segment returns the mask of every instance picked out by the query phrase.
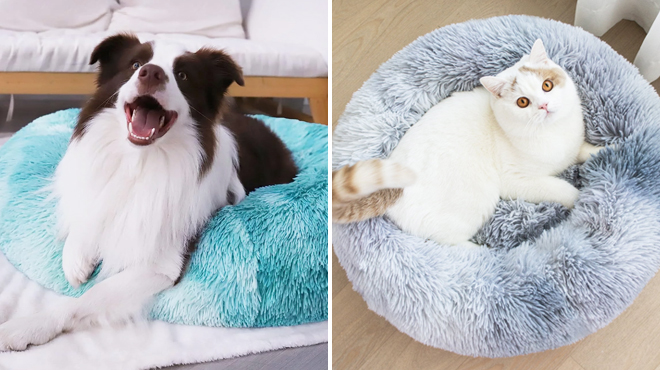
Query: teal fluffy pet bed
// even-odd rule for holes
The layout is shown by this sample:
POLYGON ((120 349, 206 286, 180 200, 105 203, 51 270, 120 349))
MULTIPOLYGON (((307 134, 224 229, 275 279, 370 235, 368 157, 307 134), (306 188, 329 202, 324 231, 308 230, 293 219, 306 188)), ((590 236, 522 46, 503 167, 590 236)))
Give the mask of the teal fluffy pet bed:
MULTIPOLYGON (((299 171, 293 183, 258 188, 237 205, 224 207, 210 220, 191 259, 188 271, 179 284, 157 296, 151 312, 151 318, 179 324, 233 327, 285 326, 327 320, 327 247, 328 243, 327 212, 327 126, 285 119, 258 116, 280 137, 292 152, 299 171)), ((70 296, 79 296, 95 282, 94 278, 77 290, 72 288, 64 278, 61 263, 63 243, 56 240, 55 201, 47 190, 52 175, 68 144, 79 110, 71 109, 41 117, 18 132, 0 149, 0 249, 11 263, 27 276, 45 287, 70 296)))
POLYGON ((388 157, 406 131, 428 110, 451 93, 477 88, 480 77, 496 75, 529 53, 535 40, 541 38, 551 59, 563 67, 575 82, 582 102, 588 142, 599 145, 615 144, 582 165, 569 168, 562 176, 582 190, 572 211, 553 203, 532 204, 521 201, 501 200, 493 217, 474 238, 477 243, 491 247, 469 248, 438 244, 403 232, 385 217, 333 226, 333 247, 355 290, 359 292, 372 310, 388 319, 398 329, 423 343, 465 355, 495 357, 512 356, 551 349, 572 343, 605 326, 629 306, 660 266, 660 97, 631 64, 602 41, 577 27, 530 16, 506 16, 451 25, 422 36, 384 63, 352 97, 333 134, 333 165, 335 169, 364 159, 388 157))

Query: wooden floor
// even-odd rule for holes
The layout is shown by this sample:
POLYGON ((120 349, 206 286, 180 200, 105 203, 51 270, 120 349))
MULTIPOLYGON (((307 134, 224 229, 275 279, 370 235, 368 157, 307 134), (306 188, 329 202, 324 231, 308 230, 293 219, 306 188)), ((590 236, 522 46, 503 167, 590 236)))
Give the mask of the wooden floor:
MULTIPOLYGON (((368 310, 362 298, 353 290, 335 256, 333 254, 333 327, 332 363, 334 369, 496 369, 500 370, 515 369, 605 370, 609 369, 660 370, 660 275, 652 280, 629 309, 607 327, 573 345, 537 354, 497 360, 465 357, 423 345, 399 332, 385 320, 368 310)), ((351 96, 374 71, 397 51, 418 37, 439 27, 471 19, 510 14, 529 14, 573 23, 576 0, 541 0, 527 1, 505 0, 418 0, 414 1, 368 0, 333 0, 333 88, 332 111, 333 127, 351 96)), ((622 21, 602 38, 626 58, 632 61, 645 35, 643 30, 633 22, 622 21)), ((660 87, 659 79, 652 84, 658 91, 660 87)))

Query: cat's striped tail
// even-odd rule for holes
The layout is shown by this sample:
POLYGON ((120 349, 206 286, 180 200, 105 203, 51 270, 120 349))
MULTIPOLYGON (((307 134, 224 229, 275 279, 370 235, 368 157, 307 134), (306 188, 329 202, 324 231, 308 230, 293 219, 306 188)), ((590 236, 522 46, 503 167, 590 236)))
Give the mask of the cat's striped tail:
POLYGON ((373 159, 359 162, 351 166, 347 166, 333 172, 332 180, 333 222, 344 223, 358 221, 382 215, 403 193, 402 189, 414 183, 416 176, 412 170, 402 164, 386 160, 373 159))

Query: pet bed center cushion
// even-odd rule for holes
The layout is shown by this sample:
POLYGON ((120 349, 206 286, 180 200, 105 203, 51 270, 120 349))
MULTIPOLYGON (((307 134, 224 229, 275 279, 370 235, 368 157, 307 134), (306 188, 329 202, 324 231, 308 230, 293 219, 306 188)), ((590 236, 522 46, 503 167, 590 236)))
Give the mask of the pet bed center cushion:
MULTIPOLYGON (((258 115, 284 142, 292 152, 300 172, 292 183, 258 188, 237 205, 224 207, 208 223, 199 242, 198 250, 193 254, 187 273, 178 285, 158 295, 151 311, 151 318, 180 324, 233 327, 285 326, 327 320, 327 126, 258 115)), ((12 264, 31 279, 54 291, 71 296, 79 296, 93 284, 94 279, 75 290, 65 280, 61 266, 62 241, 56 240, 55 201, 47 189, 57 165, 66 150, 79 110, 71 109, 41 117, 18 132, 0 149, 0 249, 12 264)))
POLYGON ((582 102, 588 141, 597 145, 614 144, 583 165, 572 167, 561 175, 582 189, 574 209, 570 211, 552 203, 532 204, 521 201, 501 201, 493 217, 475 237, 475 241, 492 247, 470 248, 442 245, 404 233, 384 217, 356 223, 333 225, 333 247, 350 280, 372 310, 386 318, 401 331, 426 344, 470 356, 505 357, 540 351, 570 344, 608 324, 631 303, 660 265, 660 97, 631 64, 595 36, 571 25, 529 16, 506 16, 451 25, 422 36, 383 64, 351 99, 333 134, 333 165, 335 169, 364 159, 388 157, 403 135, 429 108, 456 91, 467 91, 479 86, 479 77, 496 75, 530 52, 534 40, 541 38, 551 59, 567 71, 576 84, 582 102))

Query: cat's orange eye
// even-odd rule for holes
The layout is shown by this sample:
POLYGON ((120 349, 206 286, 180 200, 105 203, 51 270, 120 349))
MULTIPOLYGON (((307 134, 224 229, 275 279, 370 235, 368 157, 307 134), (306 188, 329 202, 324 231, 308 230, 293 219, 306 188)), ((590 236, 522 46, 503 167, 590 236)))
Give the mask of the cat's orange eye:
POLYGON ((521 97, 517 99, 517 104, 520 108, 524 108, 528 106, 529 104, 529 99, 525 97, 521 97))
POLYGON ((552 81, 550 80, 545 80, 543 83, 542 87, 543 91, 548 92, 552 90, 554 86, 552 81))

